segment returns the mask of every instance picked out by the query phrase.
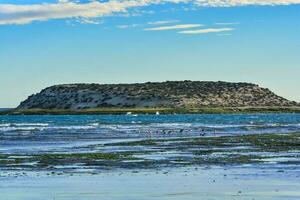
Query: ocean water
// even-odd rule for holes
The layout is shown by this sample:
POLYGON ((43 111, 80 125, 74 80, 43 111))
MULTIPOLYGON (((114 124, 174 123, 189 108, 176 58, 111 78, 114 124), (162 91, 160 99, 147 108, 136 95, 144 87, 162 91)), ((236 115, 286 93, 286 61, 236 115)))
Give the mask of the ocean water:
POLYGON ((0 199, 10 200, 59 199, 87 200, 102 199, 190 199, 247 199, 300 199, 300 114, 271 114, 201 115, 72 115, 56 116, 52 115, 34 116, 0 116, 0 199))
POLYGON ((170 136, 194 136, 202 132, 209 134, 217 133, 218 134, 242 134, 279 133, 283 133, 296 131, 300 131, 300 114, 261 114, 221 115, 214 115, 69 115, 57 116, 53 115, 33 116, 0 116, 0 136, 6 139, 15 135, 17 140, 19 136, 38 137, 43 135, 42 139, 49 136, 52 138, 58 134, 61 136, 71 137, 73 136, 85 138, 93 137, 100 138, 110 138, 147 137, 150 133, 156 137, 165 136, 168 132, 170 136))
POLYGON ((53 142, 58 145, 62 143, 66 145, 83 141, 98 141, 123 140, 153 138, 161 138, 207 136, 236 135, 247 134, 282 133, 300 132, 300 114, 256 114, 248 115, 243 115, 71 115, 57 116, 53 115, 33 116, 0 116, 0 139, 1 148, 0 153, 9 152, 16 147, 21 146, 25 147, 27 143, 42 144, 47 144, 53 142), (4 146, 8 148, 5 151, 4 146))

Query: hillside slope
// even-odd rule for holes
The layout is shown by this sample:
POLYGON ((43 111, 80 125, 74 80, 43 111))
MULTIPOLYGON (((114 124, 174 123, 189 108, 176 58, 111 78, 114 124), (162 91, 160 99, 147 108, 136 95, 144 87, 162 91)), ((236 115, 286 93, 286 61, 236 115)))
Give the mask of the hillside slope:
POLYGON ((115 107, 125 108, 132 107, 201 107, 205 106, 214 107, 245 107, 249 106, 253 107, 266 106, 294 106, 298 104, 276 95, 268 89, 262 88, 257 85, 249 83, 210 82, 198 81, 168 81, 166 82, 155 82, 128 84, 67 84, 51 86, 41 91, 40 93, 32 95, 18 106, 18 109, 81 109, 92 108, 115 107))

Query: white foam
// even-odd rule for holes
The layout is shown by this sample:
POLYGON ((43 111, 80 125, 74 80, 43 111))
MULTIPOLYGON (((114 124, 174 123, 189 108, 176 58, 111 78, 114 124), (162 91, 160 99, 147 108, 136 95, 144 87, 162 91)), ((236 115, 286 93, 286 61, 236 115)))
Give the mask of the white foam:
POLYGON ((40 131, 45 129, 46 128, 38 127, 0 127, 0 131, 4 132, 19 131, 31 131, 38 130, 40 131))
POLYGON ((82 130, 93 129, 97 128, 95 126, 87 125, 84 125, 80 126, 57 126, 49 127, 46 129, 57 130, 82 130))
POLYGON ((9 127, 10 125, 10 123, 3 123, 5 124, 0 124, 0 127, 9 127))
POLYGON ((49 124, 47 123, 12 123, 9 125, 14 126, 49 126, 49 124))

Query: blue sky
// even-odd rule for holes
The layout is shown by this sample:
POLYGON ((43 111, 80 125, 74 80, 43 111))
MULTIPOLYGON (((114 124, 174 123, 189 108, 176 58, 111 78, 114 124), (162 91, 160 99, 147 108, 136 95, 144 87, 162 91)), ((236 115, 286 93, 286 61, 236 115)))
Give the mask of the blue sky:
POLYGON ((54 84, 83 82, 90 83, 123 83, 174 80, 203 80, 245 82, 253 82, 269 88, 278 94, 292 100, 300 101, 299 79, 300 71, 300 0, 267 0, 261 1, 251 0, 247 1, 229 0, 200 0, 196 1, 180 0, 169 0, 161 1, 143 0, 121 1, 117 0, 95 1, 44 1, 38 0, 24 1, 0 0, 0 107, 14 107, 28 96, 54 84))

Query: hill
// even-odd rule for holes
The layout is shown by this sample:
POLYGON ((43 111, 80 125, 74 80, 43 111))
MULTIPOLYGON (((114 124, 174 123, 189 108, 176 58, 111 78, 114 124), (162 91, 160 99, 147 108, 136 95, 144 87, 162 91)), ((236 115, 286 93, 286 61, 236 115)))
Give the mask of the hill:
POLYGON ((255 84, 249 83, 212 82, 202 81, 168 81, 166 82, 154 82, 127 84, 65 84, 52 86, 44 89, 39 93, 30 96, 18 106, 17 110, 36 109, 54 109, 75 110, 97 108, 179 108, 204 107, 277 107, 298 106, 296 102, 290 101, 273 93, 269 89, 263 88, 255 84))

